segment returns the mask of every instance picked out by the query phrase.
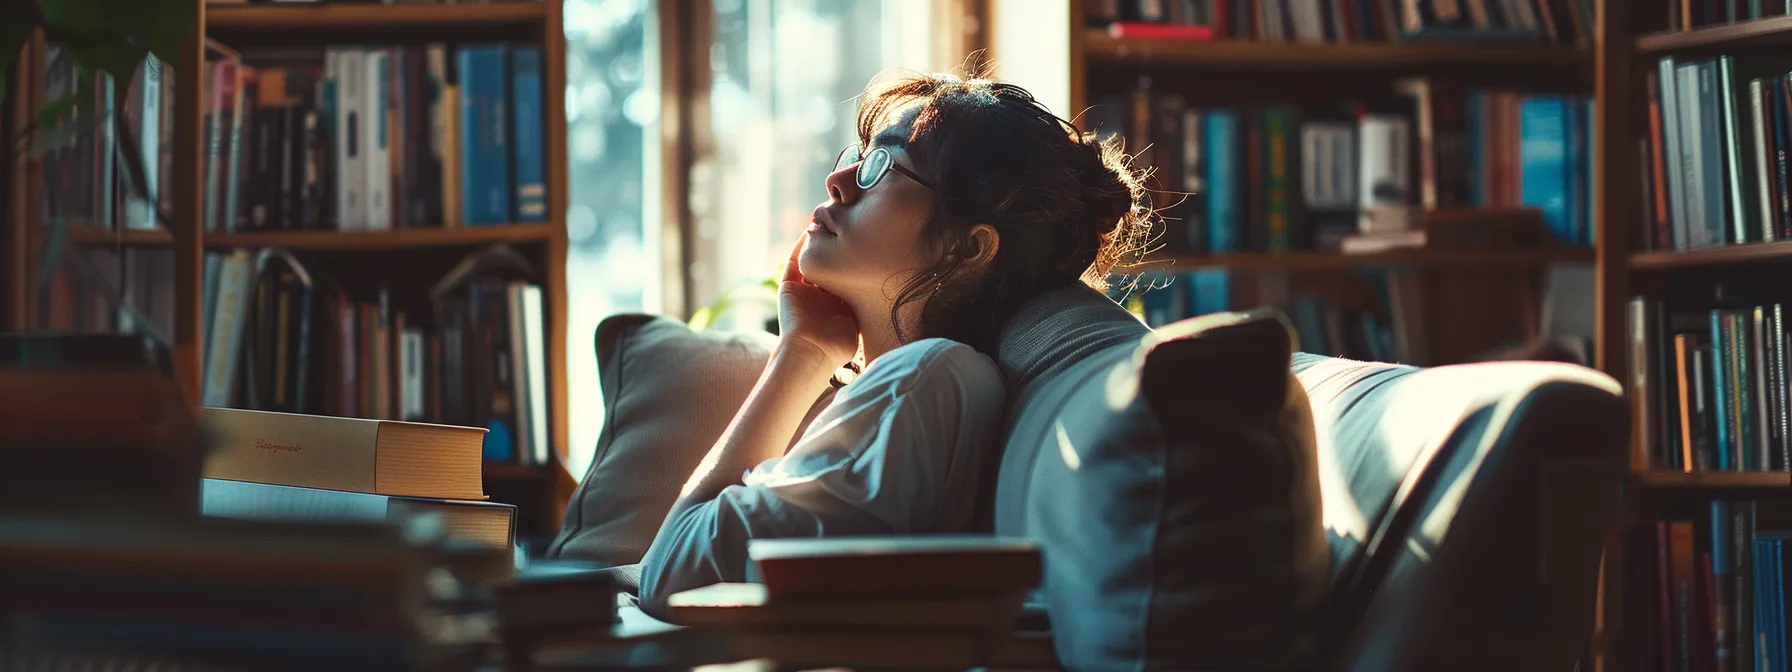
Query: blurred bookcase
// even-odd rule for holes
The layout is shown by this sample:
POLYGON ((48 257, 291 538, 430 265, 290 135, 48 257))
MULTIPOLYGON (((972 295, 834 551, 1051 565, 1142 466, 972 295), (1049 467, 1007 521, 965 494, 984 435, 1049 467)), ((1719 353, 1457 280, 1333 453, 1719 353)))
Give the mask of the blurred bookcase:
MULTIPOLYGON (((89 331, 153 330, 170 342, 182 390, 198 404, 500 427, 504 444, 487 447, 486 492, 494 499, 519 505, 518 539, 552 537, 576 482, 567 471, 566 286, 565 56, 561 0, 462 3, 196 2, 193 31, 177 62, 162 64, 160 79, 88 84, 147 142, 161 216, 118 191, 118 168, 102 160, 107 128, 38 157, 17 156, 10 169, 5 284, 9 329, 89 331), (220 344, 240 338, 238 365, 219 370, 220 344), (360 211, 345 205, 342 184, 364 185, 360 211), (344 122, 353 124, 354 161, 339 141, 344 122), (58 248, 60 263, 47 270, 43 262, 58 248), (362 102, 348 103, 352 78, 362 102), (119 310, 120 297, 137 310, 119 310)), ((10 111, 15 135, 43 102, 66 92, 73 68, 37 35, 18 64, 10 111)))

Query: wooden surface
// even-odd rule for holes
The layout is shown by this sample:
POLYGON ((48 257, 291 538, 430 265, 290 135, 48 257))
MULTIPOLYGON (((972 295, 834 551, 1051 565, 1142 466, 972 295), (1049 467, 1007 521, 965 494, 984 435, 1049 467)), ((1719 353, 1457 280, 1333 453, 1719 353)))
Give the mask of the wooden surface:
MULTIPOLYGON (((6 280, 8 293, 6 327, 13 330, 29 329, 31 248, 28 233, 32 211, 27 201, 31 181, 26 178, 31 167, 24 152, 9 152, 10 176, 7 220, 11 224, 5 227, 6 244, 0 248, 7 256, 6 280)), ((32 73, 43 70, 36 65, 35 56, 41 44, 41 35, 34 35, 16 64, 10 86, 20 93, 12 97, 12 128, 7 129, 8 138, 15 138, 26 129, 30 119, 34 116, 36 94, 42 87, 31 87, 32 73)))
MULTIPOLYGON (((1632 38, 1635 19, 1630 2, 1595 2, 1594 90, 1595 98, 1594 140, 1598 150, 1593 159, 1593 190, 1596 249, 1594 366, 1627 386, 1624 325, 1627 300, 1629 232, 1635 222, 1643 221, 1638 210, 1636 171, 1621 169, 1635 165, 1634 140, 1630 134, 1631 114, 1643 104, 1632 84, 1640 80, 1633 61, 1632 38)), ((1600 569, 1598 596, 1595 603, 1593 640, 1589 645, 1594 671, 1621 669, 1624 657, 1615 645, 1624 641, 1624 617, 1636 610, 1625 608, 1631 563, 1647 560, 1626 557, 1628 536, 1617 529, 1608 533, 1600 569)), ((1633 436, 1629 459, 1637 459, 1636 443, 1646 437, 1633 436)))
POLYGON ((203 215, 206 198, 204 179, 204 155, 201 128, 206 103, 201 86, 190 85, 201 79, 205 60, 204 31, 208 10, 205 3, 195 0, 197 8, 193 16, 190 35, 182 44, 176 75, 174 125, 173 222, 174 290, 181 299, 175 302, 174 355, 178 379, 189 403, 197 404, 201 398, 204 367, 203 339, 205 319, 200 298, 203 294, 203 215))
POLYGON ((1320 252, 1234 253, 1215 255, 1157 255, 1140 267, 1123 269, 1129 273, 1153 270, 1181 272, 1206 269, 1314 271, 1399 266, 1441 269, 1472 267, 1537 266, 1560 262, 1591 261, 1595 255, 1590 249, 1561 248, 1541 250, 1407 250, 1376 254, 1347 254, 1320 252))
POLYGON ((386 26, 405 27, 538 22, 545 21, 552 12, 557 14, 560 2, 517 1, 482 4, 321 4, 284 6, 274 5, 229 5, 208 7, 206 25, 212 28, 314 28, 386 26))
POLYGON ((1684 268, 1746 264, 1771 263, 1792 263, 1792 241, 1725 246, 1679 252, 1673 251, 1657 251, 1633 253, 1629 258, 1630 267, 1639 270, 1684 268))
POLYGON ((1635 52, 1644 55, 1654 55, 1685 51, 1735 50, 1748 48, 1792 46, 1792 16, 1779 16, 1770 18, 1696 29, 1690 31, 1653 33, 1635 38, 1635 52))
POLYGON ((1636 481, 1645 487, 1679 489, 1736 489, 1792 487, 1792 472, 1697 472, 1691 473, 1668 471, 1647 471, 1635 474, 1636 481))
MULTIPOLYGON (((68 231, 68 242, 73 245, 141 247, 171 245, 174 238, 167 229, 142 230, 122 229, 110 230, 91 227, 71 227, 68 231)), ((175 105, 179 104, 178 90, 175 105)), ((177 167, 176 180, 180 174, 177 167)))
POLYGON ((204 246, 214 248, 263 247, 276 246, 297 250, 369 250, 432 247, 476 246, 494 243, 547 243, 555 236, 555 224, 505 224, 488 226, 444 228, 396 229, 387 231, 345 232, 330 230, 249 232, 239 233, 207 233, 204 246))
POLYGON ((555 529, 559 528, 565 510, 577 487, 577 480, 568 467, 569 433, 568 310, 569 294, 566 265, 570 244, 565 220, 568 209, 568 138, 564 97, 566 87, 565 38, 562 22, 562 0, 550 0, 542 40, 544 59, 544 104, 546 127, 548 210, 551 229, 548 244, 547 271, 543 287, 545 298, 543 327, 547 335, 549 411, 551 467, 553 475, 555 529))
POLYGON ((1111 37, 1104 29, 1090 28, 1083 33, 1082 50, 1091 61, 1279 70, 1282 75, 1323 74, 1341 71, 1444 73, 1461 69, 1521 69, 1547 73, 1552 70, 1586 70, 1591 64, 1591 54, 1585 50, 1542 45, 1417 44, 1361 43, 1353 44, 1307 44, 1227 40, 1195 40, 1111 37))

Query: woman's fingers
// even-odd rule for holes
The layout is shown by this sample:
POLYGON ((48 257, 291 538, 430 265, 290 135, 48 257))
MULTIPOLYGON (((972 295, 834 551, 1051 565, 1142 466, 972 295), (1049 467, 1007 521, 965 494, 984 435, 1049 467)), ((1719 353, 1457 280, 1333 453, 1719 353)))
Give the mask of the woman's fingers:
POLYGON ((790 255, 784 270, 782 281, 787 282, 805 282, 799 267, 799 259, 808 235, 805 231, 798 239, 790 255))

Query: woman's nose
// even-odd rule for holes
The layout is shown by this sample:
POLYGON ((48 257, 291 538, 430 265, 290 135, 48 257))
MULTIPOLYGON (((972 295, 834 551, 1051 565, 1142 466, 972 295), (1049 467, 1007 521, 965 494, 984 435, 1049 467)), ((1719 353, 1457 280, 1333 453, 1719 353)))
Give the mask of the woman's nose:
POLYGON ((860 192, 854 178, 858 166, 854 164, 834 171, 827 176, 824 181, 828 191, 829 198, 833 201, 841 203, 850 203, 857 198, 860 192))

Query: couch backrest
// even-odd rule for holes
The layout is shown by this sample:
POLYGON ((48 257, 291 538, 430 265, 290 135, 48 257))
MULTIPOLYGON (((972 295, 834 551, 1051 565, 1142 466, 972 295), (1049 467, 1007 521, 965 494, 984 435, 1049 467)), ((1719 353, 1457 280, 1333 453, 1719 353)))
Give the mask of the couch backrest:
POLYGON ((1105 296, 1085 288, 1047 294, 1011 321, 997 358, 1008 377, 1011 405, 994 495, 994 532, 1035 539, 1046 553, 1041 599, 1050 612, 1058 660, 1071 669, 1252 669, 1304 664, 1313 652, 1307 621, 1327 590, 1328 553, 1320 512, 1311 418, 1304 392, 1287 367, 1294 336, 1286 320, 1274 312, 1219 313, 1151 331, 1105 296))
POLYGON ((1311 402, 1319 444, 1322 490, 1335 579, 1325 614, 1325 651, 1336 669, 1411 670, 1444 669, 1569 669, 1584 650, 1591 633, 1598 562, 1605 529, 1617 512, 1627 444, 1627 413, 1616 381, 1589 369, 1562 363, 1498 362, 1424 369, 1298 354, 1292 365, 1311 402))

